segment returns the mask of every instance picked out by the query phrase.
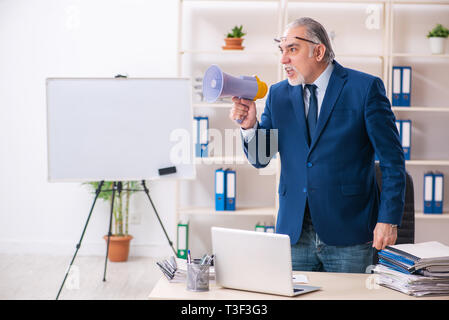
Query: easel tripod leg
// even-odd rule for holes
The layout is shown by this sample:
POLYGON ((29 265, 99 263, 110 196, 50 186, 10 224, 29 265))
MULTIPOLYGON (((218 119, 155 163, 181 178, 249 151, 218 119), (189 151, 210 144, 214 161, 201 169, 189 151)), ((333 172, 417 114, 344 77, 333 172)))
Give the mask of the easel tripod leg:
POLYGON ((113 182, 112 194, 111 201, 110 219, 109 224, 108 235, 106 252, 105 261, 104 271, 103 282, 107 281, 106 280, 107 258, 108 259, 109 248, 110 242, 110 238, 112 234, 112 222, 114 206, 115 192, 117 188, 117 186, 116 182, 113 182))
POLYGON ((101 181, 98 186, 94 200, 92 205, 85 225, 82 234, 78 243, 76 246, 76 250, 73 257, 67 270, 64 278, 57 295, 56 300, 58 300, 61 292, 66 280, 69 273, 72 265, 76 257, 78 251, 80 247, 88 224, 94 208, 96 202, 101 191, 101 189, 105 181, 101 181))
POLYGON ((170 239, 159 216, 157 211, 149 194, 149 191, 146 185, 145 180, 142 180, 142 186, 146 195, 150 202, 153 208, 155 214, 164 233, 168 241, 170 246, 174 253, 175 257, 177 256, 176 250, 175 250, 173 246, 173 242, 170 239))

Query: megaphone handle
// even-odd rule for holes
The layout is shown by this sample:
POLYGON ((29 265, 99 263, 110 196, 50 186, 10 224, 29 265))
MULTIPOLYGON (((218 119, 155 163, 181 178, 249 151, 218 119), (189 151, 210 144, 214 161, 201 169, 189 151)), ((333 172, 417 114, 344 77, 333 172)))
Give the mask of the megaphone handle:
MULTIPOLYGON (((241 119, 236 119, 235 121, 239 124, 241 124, 245 118, 241 119)), ((237 97, 240 99, 242 99, 242 97, 237 97)))

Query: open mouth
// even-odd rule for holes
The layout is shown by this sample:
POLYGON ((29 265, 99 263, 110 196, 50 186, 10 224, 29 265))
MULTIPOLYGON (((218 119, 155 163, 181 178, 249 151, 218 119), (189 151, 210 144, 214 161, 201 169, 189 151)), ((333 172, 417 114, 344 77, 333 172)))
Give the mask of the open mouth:
POLYGON ((291 78, 289 77, 294 77, 296 73, 294 69, 291 67, 284 67, 284 71, 285 70, 288 77, 291 78))

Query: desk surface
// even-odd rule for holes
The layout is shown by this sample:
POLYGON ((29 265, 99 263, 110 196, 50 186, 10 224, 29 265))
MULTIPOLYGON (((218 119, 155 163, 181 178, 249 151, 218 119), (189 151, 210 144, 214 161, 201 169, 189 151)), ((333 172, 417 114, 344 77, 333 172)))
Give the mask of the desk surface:
POLYGON ((380 286, 374 286, 374 282, 370 274, 333 273, 319 272, 293 272, 295 273, 307 275, 310 285, 322 287, 322 290, 301 295, 294 297, 288 297, 245 291, 228 289, 217 286, 214 282, 210 284, 210 290, 207 292, 194 292, 186 291, 186 283, 171 283, 163 276, 155 286, 149 296, 149 299, 164 299, 175 300, 180 299, 193 300, 197 299, 204 300, 251 300, 290 299, 304 299, 321 300, 325 299, 334 300, 384 300, 413 299, 417 300, 428 299, 440 299, 449 300, 449 296, 439 297, 414 297, 380 286))

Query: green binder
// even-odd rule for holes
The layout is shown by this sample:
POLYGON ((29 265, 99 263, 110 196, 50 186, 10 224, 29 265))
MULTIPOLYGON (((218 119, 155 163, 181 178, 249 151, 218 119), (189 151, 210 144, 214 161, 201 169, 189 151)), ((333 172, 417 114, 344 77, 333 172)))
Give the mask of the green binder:
POLYGON ((188 232, 189 228, 188 223, 184 223, 180 222, 177 227, 177 254, 178 258, 187 259, 188 243, 188 232))
POLYGON ((262 224, 257 223, 255 227, 255 231, 258 232, 265 232, 265 225, 260 225, 262 224))

